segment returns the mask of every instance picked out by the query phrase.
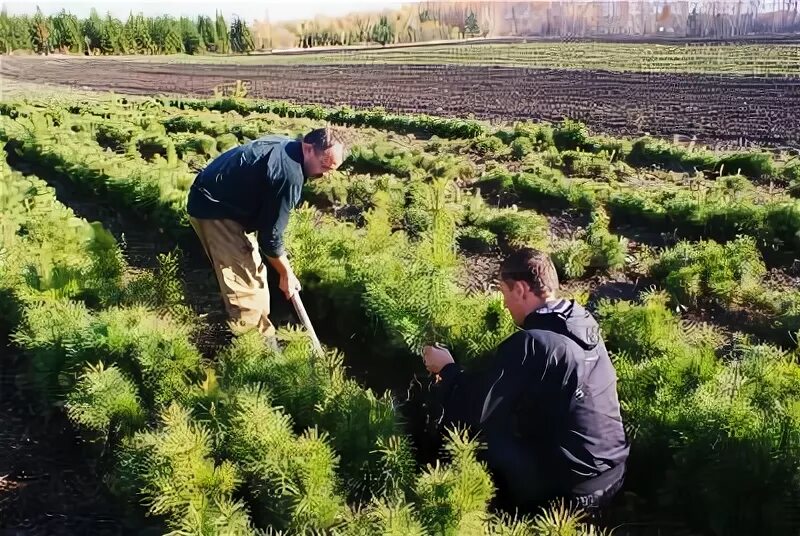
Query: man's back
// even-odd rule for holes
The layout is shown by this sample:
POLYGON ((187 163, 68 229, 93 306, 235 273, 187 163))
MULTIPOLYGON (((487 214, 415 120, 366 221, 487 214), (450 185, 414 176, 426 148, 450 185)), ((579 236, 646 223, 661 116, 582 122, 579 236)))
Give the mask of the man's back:
POLYGON ((190 215, 199 218, 211 218, 232 219, 238 221, 251 231, 256 228, 264 203, 270 199, 269 191, 275 179, 288 178, 292 186, 299 182, 299 187, 302 188, 302 161, 299 143, 285 136, 269 135, 232 148, 215 158, 197 176, 190 192, 187 209, 190 215))
POLYGON ((527 318, 524 326, 525 346, 533 346, 535 363, 528 375, 530 384, 519 399, 515 410, 518 420, 520 437, 547 446, 542 455, 553 461, 556 470, 569 487, 626 462, 629 450, 620 414, 616 374, 599 332, 599 327, 593 317, 581 306, 573 302, 564 301, 554 307, 555 311, 535 312, 527 318))
POLYGON ((442 372, 442 390, 451 391, 444 399, 445 414, 451 420, 465 422, 481 431, 488 446, 488 458, 497 460, 514 459, 520 463, 500 462, 509 466, 509 472, 526 459, 538 466, 539 479, 546 480, 552 492, 572 494, 584 483, 595 481, 603 474, 622 473, 629 449, 622 424, 616 388, 616 375, 599 333, 597 323, 584 308, 573 302, 562 300, 548 309, 531 313, 526 319, 522 329, 509 337, 499 346, 495 357, 488 360, 481 372, 460 378, 456 367, 446 367, 442 372))

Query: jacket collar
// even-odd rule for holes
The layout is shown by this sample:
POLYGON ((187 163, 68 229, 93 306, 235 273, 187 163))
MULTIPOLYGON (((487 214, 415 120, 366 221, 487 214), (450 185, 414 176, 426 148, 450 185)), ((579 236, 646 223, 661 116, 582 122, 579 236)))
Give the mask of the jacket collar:
POLYGON ((572 301, 561 298, 557 298, 547 302, 545 305, 533 311, 527 315, 523 323, 523 329, 534 329, 547 321, 553 318, 549 316, 554 314, 563 317, 568 313, 572 306, 572 301))
POLYGON ((304 157, 302 149, 302 142, 299 140, 295 140, 288 143, 285 150, 287 154, 291 159, 300 164, 304 180, 309 178, 307 177, 304 167, 304 157))

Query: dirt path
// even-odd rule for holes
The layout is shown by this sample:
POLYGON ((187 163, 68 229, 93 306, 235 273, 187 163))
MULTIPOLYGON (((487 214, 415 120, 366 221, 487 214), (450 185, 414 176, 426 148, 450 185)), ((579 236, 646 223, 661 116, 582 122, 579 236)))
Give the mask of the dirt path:
POLYGON ((781 76, 695 75, 473 66, 399 65, 295 66, 145 63, 107 58, 4 57, 0 69, 0 74, 8 80, 63 84, 76 88, 107 90, 135 94, 172 93, 201 96, 211 95, 215 86, 237 80, 247 81, 250 96, 334 105, 345 104, 362 107, 382 106, 391 111, 420 113, 499 120, 527 119, 557 121, 566 116, 583 121, 596 130, 618 135, 696 136, 700 142, 719 147, 758 144, 782 147, 800 147, 800 78, 781 76))
MULTIPOLYGON (((131 527, 126 527, 125 516, 114 497, 109 494, 102 481, 102 476, 84 444, 62 411, 42 407, 38 396, 26 378, 24 360, 3 334, 0 347, 3 358, 0 362, 0 420, 2 427, 0 434, 0 535, 80 535, 84 534, 111 535, 125 534, 131 527)), ((78 203, 74 210, 79 215, 87 208, 78 203)), ((64 195, 63 185, 58 185, 59 197, 64 195)))

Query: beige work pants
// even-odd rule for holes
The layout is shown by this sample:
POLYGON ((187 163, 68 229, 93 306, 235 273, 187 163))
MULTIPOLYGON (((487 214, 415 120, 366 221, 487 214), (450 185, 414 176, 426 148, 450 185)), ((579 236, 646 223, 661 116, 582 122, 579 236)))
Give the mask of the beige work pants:
POLYGON ((253 233, 246 233, 241 225, 233 220, 221 219, 198 219, 190 217, 190 222, 211 262, 215 272, 228 316, 228 326, 234 334, 240 334, 255 328, 265 336, 275 335, 275 329, 268 316, 270 311, 270 300, 266 268, 260 255, 257 241, 253 233))

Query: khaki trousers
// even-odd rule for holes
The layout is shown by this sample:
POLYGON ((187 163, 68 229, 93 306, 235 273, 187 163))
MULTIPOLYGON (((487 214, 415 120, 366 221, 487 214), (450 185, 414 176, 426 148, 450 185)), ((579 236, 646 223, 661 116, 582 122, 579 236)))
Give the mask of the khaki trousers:
POLYGON ((257 241, 253 233, 246 233, 243 227, 235 221, 226 219, 197 219, 189 216, 190 222, 213 266, 218 282, 228 316, 228 326, 234 334, 240 334, 255 328, 265 336, 275 335, 275 328, 269 319, 270 301, 266 268, 260 255, 257 241))

